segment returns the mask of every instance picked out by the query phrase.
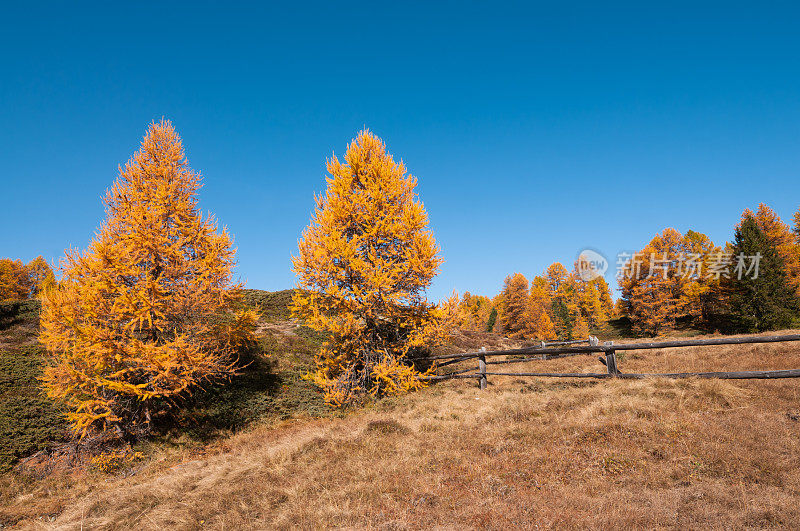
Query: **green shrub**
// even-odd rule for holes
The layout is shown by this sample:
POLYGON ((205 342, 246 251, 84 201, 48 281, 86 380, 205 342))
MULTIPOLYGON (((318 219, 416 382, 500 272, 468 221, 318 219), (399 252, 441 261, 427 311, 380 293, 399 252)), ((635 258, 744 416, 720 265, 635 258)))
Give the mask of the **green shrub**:
POLYGON ((25 322, 34 323, 38 322, 41 306, 40 300, 28 300, 8 301, 0 302, 0 331, 13 325, 25 322))
POLYGON ((39 346, 0 351, 0 472, 6 471, 20 458, 50 447, 56 442, 66 440, 68 436, 67 425, 61 410, 42 394, 38 379, 42 372, 44 363, 43 350, 39 346))

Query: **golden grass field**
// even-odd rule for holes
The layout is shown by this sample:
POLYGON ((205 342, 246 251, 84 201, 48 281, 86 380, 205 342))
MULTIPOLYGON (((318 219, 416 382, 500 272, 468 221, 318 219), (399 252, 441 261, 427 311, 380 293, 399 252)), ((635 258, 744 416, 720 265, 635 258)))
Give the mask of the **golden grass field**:
MULTIPOLYGON (((187 449, 178 444, 155 447, 135 473, 116 476, 72 470, 37 479, 15 476, 0 483, 1 515, 23 528, 56 529, 159 529, 242 529, 339 527, 388 529, 441 528, 744 528, 796 527, 800 522, 800 380, 752 381, 691 380, 587 381, 490 377, 488 390, 481 392, 473 381, 449 381, 401 398, 385 399, 339 417, 290 419, 262 423, 204 446, 187 449)), ((619 362, 622 371, 637 372, 799 368, 800 344, 780 344, 706 347, 627 352, 619 362)), ((602 367, 593 355, 529 364, 504 366, 503 370, 599 371, 602 367)))

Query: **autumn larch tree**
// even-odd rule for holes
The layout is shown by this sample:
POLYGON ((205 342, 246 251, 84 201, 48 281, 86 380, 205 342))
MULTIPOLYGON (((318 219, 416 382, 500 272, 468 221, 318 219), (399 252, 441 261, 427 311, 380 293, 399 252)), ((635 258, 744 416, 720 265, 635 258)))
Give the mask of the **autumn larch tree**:
POLYGON ((571 335, 571 339, 584 339, 591 328, 595 328, 610 319, 613 312, 613 304, 609 285, 601 275, 589 280, 583 279, 578 272, 577 262, 570 276, 573 285, 572 293, 579 312, 574 319, 575 323, 571 335))
POLYGON ((502 301, 502 310, 500 314, 501 321, 504 333, 507 337, 514 338, 524 338, 527 334, 527 325, 526 320, 528 315, 529 293, 528 280, 520 272, 505 278, 503 289, 501 293, 502 301))
POLYGON ((54 282, 54 273, 42 256, 38 256, 26 265, 19 260, 0 259, 0 302, 12 300, 23 300, 38 297, 42 288, 54 282))
POLYGON ((719 261, 722 256, 729 254, 729 250, 714 245, 707 235, 689 229, 683 237, 684 260, 682 264, 681 276, 685 277, 682 282, 680 298, 676 305, 680 312, 695 319, 696 325, 711 328, 720 326, 720 320, 725 309, 724 296, 721 283, 725 276, 714 274, 715 262, 719 261))
POLYGON ((54 274, 51 267, 44 258, 40 255, 27 264, 26 267, 30 289, 30 297, 38 297, 41 293, 55 282, 54 274))
POLYGON ((441 339, 443 308, 426 302, 425 291, 443 263, 432 233, 428 228, 428 217, 415 192, 416 178, 407 173, 405 165, 394 161, 383 141, 365 129, 349 145, 342 162, 334 155, 327 163, 327 194, 316 198, 316 206, 310 225, 303 231, 298 256, 293 257, 293 271, 300 277, 293 301, 293 314, 315 329, 326 333, 327 338, 317 355, 316 369, 310 378, 324 390, 326 400, 333 405, 343 405, 362 395, 398 394, 420 387, 424 384, 410 358, 426 352, 427 347, 441 339))
POLYGON ((656 235, 638 255, 637 259, 628 262, 624 270, 625 276, 618 281, 622 291, 622 298, 626 301, 634 332, 643 335, 655 335, 669 327, 674 326, 677 316, 682 315, 681 298, 685 285, 689 281, 676 266, 680 257, 685 255, 686 249, 683 236, 674 228, 667 228, 660 234, 656 235))
POLYGON ((491 301, 488 297, 477 295, 473 295, 469 292, 465 292, 458 305, 457 314, 457 323, 459 328, 466 330, 480 332, 486 331, 492 307, 491 301))
POLYGON ((224 319, 239 290, 231 281, 235 253, 227 231, 218 231, 216 221, 198 210, 196 194, 200 186, 200 176, 189 168, 180 139, 169 121, 152 123, 138 151, 119 172, 119 178, 105 196, 106 218, 85 252, 69 251, 61 265, 62 279, 43 295, 41 340, 54 360, 43 377, 49 397, 65 402, 73 428, 80 434, 112 428, 124 438, 149 431, 151 415, 165 409, 203 382, 232 375, 236 340, 252 330, 254 315, 246 311, 234 319, 224 319))
POLYGON ((530 286, 526 319, 527 334, 529 338, 541 340, 552 340, 558 338, 550 314, 552 303, 546 279, 537 275, 532 281, 530 286))
POLYGON ((574 274, 569 272, 561 263, 557 262, 550 265, 545 274, 551 302, 551 315, 558 337, 562 339, 572 339, 575 335, 573 328, 580 315, 580 308, 576 291, 576 278, 574 274))
POLYGON ((28 271, 23 263, 19 260, 6 259, 0 259, 0 302, 27 299, 31 290, 28 271))
POLYGON ((800 246, 800 207, 795 213, 793 217, 793 221, 792 230, 795 244, 800 246))
POLYGON ((499 334, 504 334, 503 325, 504 300, 502 291, 491 299, 491 303, 494 309, 490 313, 489 322, 487 325, 487 331, 493 332, 499 334), (492 325, 490 330, 489 324, 492 325))

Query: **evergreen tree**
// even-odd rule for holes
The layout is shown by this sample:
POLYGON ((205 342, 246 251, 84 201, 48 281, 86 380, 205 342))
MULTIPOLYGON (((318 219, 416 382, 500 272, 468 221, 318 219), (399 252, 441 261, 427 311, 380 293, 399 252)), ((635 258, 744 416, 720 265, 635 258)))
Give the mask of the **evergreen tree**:
POLYGON ((486 332, 493 332, 497 320, 498 312, 496 307, 492 307, 491 311, 490 311, 487 323, 486 332))
POLYGON ((761 257, 758 266, 758 274, 755 279, 753 273, 742 272, 741 279, 738 274, 732 274, 728 282, 730 297, 729 301, 734 329, 743 332, 755 332, 789 327, 800 306, 794 290, 787 279, 783 260, 775 244, 760 228, 754 216, 746 212, 742 222, 735 232, 735 239, 733 249, 734 259, 740 255, 750 257, 760 253, 761 257))
MULTIPOLYGON (((797 244, 791 228, 767 205, 760 203, 754 217, 757 224, 766 237, 775 248, 782 261, 787 282, 795 289, 796 294, 800 298, 800 248, 797 244)), ((745 214, 751 211, 747 210, 745 214)))

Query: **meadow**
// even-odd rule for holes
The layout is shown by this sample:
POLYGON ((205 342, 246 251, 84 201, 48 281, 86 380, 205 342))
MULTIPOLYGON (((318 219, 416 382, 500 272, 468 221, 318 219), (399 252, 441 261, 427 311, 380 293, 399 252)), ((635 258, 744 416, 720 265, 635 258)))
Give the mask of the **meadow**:
MULTIPOLYGON (((279 528, 336 526, 397 529, 439 526, 480 528, 531 527, 787 527, 800 520, 800 417, 798 380, 756 381, 683 380, 589 381, 493 377, 484 392, 471 381, 446 381, 404 396, 368 401, 361 406, 336 411, 325 405, 318 390, 300 376, 310 368, 320 336, 288 318, 290 292, 246 291, 246 301, 260 310, 257 348, 233 382, 198 393, 154 438, 134 445, 136 455, 105 468, 67 443, 59 412, 41 398, 36 381, 42 354, 36 342, 35 307, 3 321, 0 361, 0 404, 4 467, 0 485, 0 522, 4 527, 69 529, 92 528, 279 528)), ((630 372, 660 372, 783 368, 800 367, 800 351, 790 343, 627 352, 619 366, 630 372)), ((486 333, 459 332, 441 352, 517 346, 521 343, 486 333)), ((538 362, 552 371, 596 371, 600 364, 592 355, 538 362)))

